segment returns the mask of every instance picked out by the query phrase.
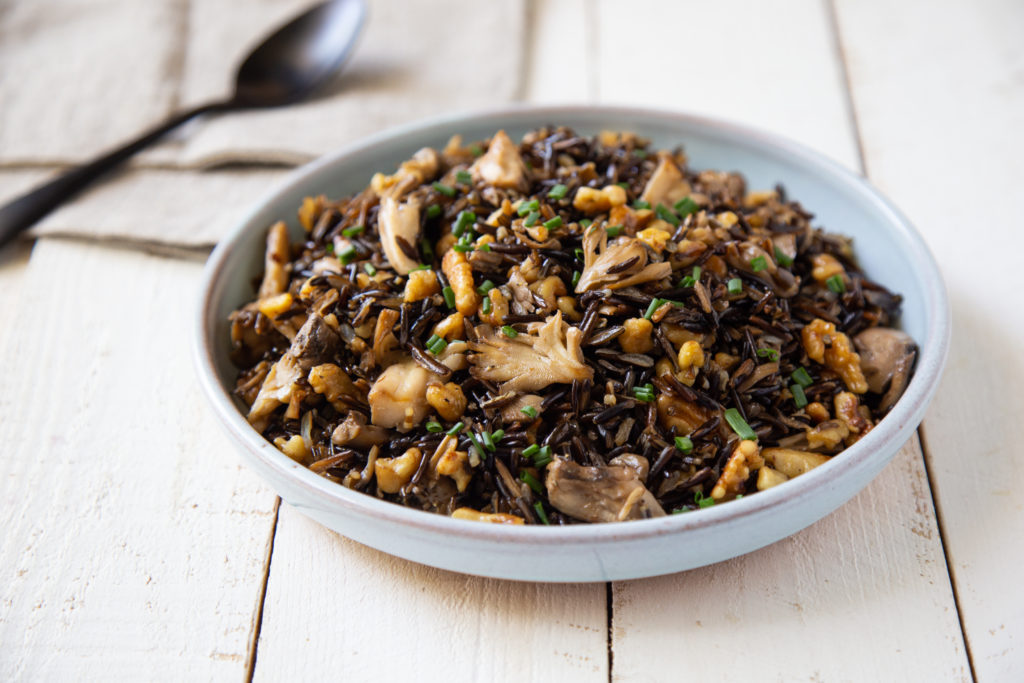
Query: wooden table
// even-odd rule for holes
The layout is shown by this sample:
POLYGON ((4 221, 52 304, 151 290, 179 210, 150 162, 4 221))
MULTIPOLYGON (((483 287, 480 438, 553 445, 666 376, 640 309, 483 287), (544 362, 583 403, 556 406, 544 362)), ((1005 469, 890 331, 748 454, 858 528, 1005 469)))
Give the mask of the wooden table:
POLYGON ((1024 477, 1018 428, 1024 416, 1024 320, 1018 305, 1024 249, 1018 199, 1024 186, 1024 5, 1014 0, 870 2, 798 0, 786 3, 538 0, 530 3, 522 95, 526 101, 626 103, 675 108, 742 121, 798 139, 866 175, 901 207, 923 232, 945 274, 954 312, 954 343, 942 387, 919 434, 859 496, 823 521, 771 547, 710 567, 648 580, 584 585, 523 584, 456 575, 398 560, 348 541, 304 518, 241 466, 198 391, 189 357, 201 258, 166 258, 81 240, 43 239, 0 254, 0 444, 0 508, 6 526, 0 544, 0 678, 5 680, 118 679, 690 681, 1024 681, 1024 591, 1019 587, 1024 550, 1024 477))

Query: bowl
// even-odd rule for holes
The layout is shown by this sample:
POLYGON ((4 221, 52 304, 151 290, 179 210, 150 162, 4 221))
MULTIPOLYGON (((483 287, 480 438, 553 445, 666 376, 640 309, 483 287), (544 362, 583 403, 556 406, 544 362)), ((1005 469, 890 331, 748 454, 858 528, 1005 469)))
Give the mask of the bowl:
POLYGON ((299 168, 257 204, 212 253, 204 272, 195 348, 197 371, 207 399, 244 460, 279 493, 283 500, 325 526, 353 540, 403 558, 457 572, 516 580, 570 582, 621 580, 664 574, 714 563, 766 546, 807 526, 839 507, 870 482, 914 432, 935 392, 946 357, 950 333, 949 306, 938 267, 919 234, 891 203, 862 178, 803 146, 743 126, 679 113, 614 107, 568 106, 513 108, 437 118, 386 131, 299 168), (422 146, 440 147, 456 132, 469 140, 486 138, 503 128, 514 138, 544 124, 567 125, 586 135, 605 129, 629 130, 651 139, 655 147, 685 146, 691 167, 741 171, 752 188, 769 188, 779 182, 816 217, 816 224, 853 237, 858 262, 871 277, 905 296, 901 326, 919 343, 919 357, 912 381, 890 413, 866 436, 822 466, 774 488, 723 505, 649 520, 561 527, 495 525, 455 519, 401 506, 340 486, 293 462, 246 423, 244 406, 231 396, 236 371, 229 360, 229 313, 255 295, 251 284, 262 270, 266 228, 282 218, 299 234, 296 211, 303 197, 322 193, 334 198, 363 189, 375 171, 390 172, 422 146))

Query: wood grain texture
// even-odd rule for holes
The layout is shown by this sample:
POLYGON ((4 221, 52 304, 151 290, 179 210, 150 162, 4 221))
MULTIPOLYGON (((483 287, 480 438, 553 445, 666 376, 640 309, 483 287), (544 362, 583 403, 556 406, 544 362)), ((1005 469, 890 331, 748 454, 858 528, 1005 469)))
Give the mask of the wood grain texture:
POLYGON ((394 558, 344 538, 311 521, 287 505, 282 504, 268 585, 255 670, 256 681, 306 680, 399 681, 584 681, 603 683, 608 680, 605 588, 603 584, 576 585, 520 583, 460 575, 394 558))
POLYGON ((684 672, 675 680, 798 681, 970 681, 970 675, 917 440, 905 446, 881 475, 851 502, 804 531, 752 554, 711 566, 669 576, 615 584, 613 610, 614 681, 661 681, 666 671, 684 672))
POLYGON ((1024 178, 1024 51, 1020 40, 1024 9, 1020 2, 991 0, 965 3, 915 1, 900 3, 839 1, 836 11, 850 71, 854 105, 860 124, 869 176, 914 220, 935 253, 950 293, 954 323, 953 343, 944 379, 925 423, 928 462, 972 661, 978 681, 1024 681, 1024 592, 1019 590, 1019 567, 1024 559, 1024 462, 1020 457, 1018 428, 1024 411, 1024 358, 1019 351, 1024 321, 1017 311, 1023 237, 1014 209, 1024 178))
POLYGON ((657 0, 597 1, 597 35, 587 38, 597 46, 598 100, 603 103, 628 104, 675 109, 739 122, 792 138, 825 154, 852 169, 857 169, 858 156, 847 105, 841 67, 837 58, 825 4, 819 0, 794 0, 784 3, 725 0, 717 2, 661 2, 657 0))
POLYGON ((527 30, 526 70, 523 95, 526 101, 532 103, 591 103, 597 100, 597 50, 592 37, 593 22, 596 17, 596 4, 588 0, 532 0, 529 4, 529 23, 527 30))
POLYGON ((182 680, 239 678, 245 675, 277 498, 239 464, 194 386, 189 354, 199 265, 56 241, 38 242, 23 280, 21 303, 10 319, 27 321, 4 340, 0 354, 0 443, 0 515, 5 522, 0 549, 0 642, 4 643, 0 674, 2 680, 182 680))

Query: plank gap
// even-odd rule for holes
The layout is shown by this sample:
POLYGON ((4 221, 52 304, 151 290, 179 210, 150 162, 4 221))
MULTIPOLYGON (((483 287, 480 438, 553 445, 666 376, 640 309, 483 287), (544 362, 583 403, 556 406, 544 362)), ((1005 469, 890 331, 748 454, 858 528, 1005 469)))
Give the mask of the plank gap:
POLYGON ((825 11, 840 73, 844 86, 843 91, 845 108, 854 139, 857 152, 859 170, 866 178, 868 173, 859 122, 853 100, 852 89, 846 55, 839 26, 835 4, 835 0, 823 0, 825 11))
POLYGON ((612 683, 613 679, 613 662, 614 658, 613 647, 613 586, 611 581, 605 583, 606 590, 605 594, 606 604, 607 662, 608 674, 608 683, 612 683))
POLYGON ((262 580, 254 627, 250 644, 247 664, 246 683, 252 683, 255 672, 258 650, 259 639, 263 621, 264 605, 266 599, 267 589, 276 536, 281 504, 281 498, 277 497, 275 502, 274 517, 270 532, 270 541, 264 565, 264 572, 262 580))

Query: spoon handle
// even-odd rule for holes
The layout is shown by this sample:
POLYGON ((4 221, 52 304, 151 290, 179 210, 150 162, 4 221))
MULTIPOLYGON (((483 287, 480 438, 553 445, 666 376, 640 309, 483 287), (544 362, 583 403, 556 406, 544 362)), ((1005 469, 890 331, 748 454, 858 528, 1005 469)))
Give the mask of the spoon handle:
POLYGON ((0 248, 12 241, 16 236, 89 184, 165 134, 190 119, 201 114, 224 110, 230 107, 230 103, 218 102, 199 106, 176 115, 132 141, 91 162, 71 169, 38 187, 0 207, 0 248))

